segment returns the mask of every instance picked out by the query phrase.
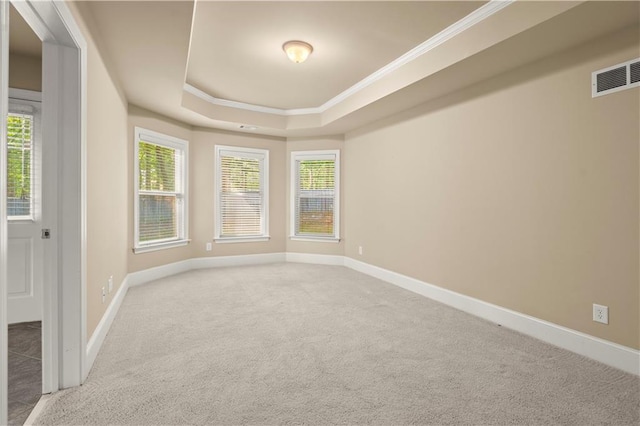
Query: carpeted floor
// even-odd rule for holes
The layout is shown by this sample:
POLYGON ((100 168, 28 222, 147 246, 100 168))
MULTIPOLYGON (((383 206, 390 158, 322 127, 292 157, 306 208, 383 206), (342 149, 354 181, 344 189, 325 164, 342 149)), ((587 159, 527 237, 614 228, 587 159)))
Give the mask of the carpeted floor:
POLYGON ((293 264, 276 264, 193 271, 130 289, 85 385, 54 394, 36 422, 40 424, 321 424, 496 424, 637 425, 640 421, 640 378, 633 376, 468 315, 370 277, 342 267, 293 264))

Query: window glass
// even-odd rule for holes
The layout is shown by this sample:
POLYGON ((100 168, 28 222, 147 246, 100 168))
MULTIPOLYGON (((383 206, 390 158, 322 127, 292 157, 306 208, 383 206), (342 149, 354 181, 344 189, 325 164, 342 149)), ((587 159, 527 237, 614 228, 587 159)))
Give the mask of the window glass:
POLYGON ((32 181, 33 159, 33 133, 34 116, 29 114, 9 113, 7 125, 7 211, 8 219, 28 219, 33 217, 32 181))
POLYGON ((339 176, 338 169, 339 151, 312 151, 310 152, 292 152, 292 159, 292 233, 293 237, 327 238, 338 239, 338 196, 339 186, 338 182, 339 176))
POLYGON ((136 129, 137 151, 136 173, 137 177, 136 198, 136 223, 137 247, 169 243, 186 239, 186 153, 187 145, 184 141, 142 129, 136 129))
POLYGON ((266 171, 268 166, 268 152, 264 150, 232 147, 216 146, 216 211, 217 215, 215 239, 227 241, 268 237, 267 224, 267 187, 268 175, 266 171))

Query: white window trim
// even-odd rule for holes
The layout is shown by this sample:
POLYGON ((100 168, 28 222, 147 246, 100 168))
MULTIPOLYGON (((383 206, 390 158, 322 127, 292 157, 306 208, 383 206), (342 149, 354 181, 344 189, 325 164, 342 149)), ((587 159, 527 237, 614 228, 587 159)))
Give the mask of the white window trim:
POLYGON ((270 240, 269 229, 269 151, 264 149, 231 146, 219 145, 215 145, 214 203, 215 220, 214 223, 214 236, 213 240, 217 243, 263 242, 270 240), (263 161, 260 180, 263 195, 261 216, 262 220, 261 227, 263 231, 262 235, 236 237, 225 237, 221 236, 222 226, 222 221, 220 195, 222 179, 221 168, 221 152, 237 153, 248 158, 255 158, 263 161))
POLYGON ((189 235, 188 210, 189 204, 188 200, 189 164, 189 145, 188 141, 143 128, 135 127, 134 132, 134 244, 133 252, 136 254, 172 248, 186 245, 190 242, 189 235), (139 162, 138 158, 139 152, 139 144, 141 141, 154 143, 163 146, 183 151, 183 163, 182 171, 183 175, 182 180, 183 184, 182 199, 183 208, 181 220, 182 227, 178 229, 178 238, 161 241, 155 241, 147 243, 140 243, 139 238, 139 162))
POLYGON ((309 242, 332 243, 340 243, 340 238, 330 237, 318 237, 304 236, 306 237, 298 236, 290 236, 290 240, 292 241, 309 242))
POLYGON ((41 187, 41 173, 42 151, 41 112, 41 92, 19 89, 9 88, 9 113, 26 114, 31 114, 33 117, 32 163, 31 192, 31 216, 8 216, 7 220, 12 223, 22 223, 35 222, 41 219, 42 212, 41 208, 42 194, 36 189, 41 187))
POLYGON ((295 241, 317 242, 340 243, 340 150, 316 150, 312 151, 291 151, 290 172, 290 240, 295 241), (295 221, 296 205, 296 193, 297 189, 296 174, 297 174, 296 161, 299 160, 325 160, 330 159, 335 161, 335 165, 334 178, 335 182, 334 197, 334 235, 329 237, 321 236, 296 235, 296 225, 295 221))

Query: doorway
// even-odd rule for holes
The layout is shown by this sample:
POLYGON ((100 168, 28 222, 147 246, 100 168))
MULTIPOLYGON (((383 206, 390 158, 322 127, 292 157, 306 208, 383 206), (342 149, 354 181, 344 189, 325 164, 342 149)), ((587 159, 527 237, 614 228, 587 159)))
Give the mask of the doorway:
POLYGON ((9 54, 9 93, 6 146, 7 152, 7 201, 8 259, 7 276, 8 280, 7 297, 8 343, 8 425, 23 425, 43 393, 42 342, 44 245, 41 236, 43 211, 42 196, 42 153, 41 110, 42 43, 16 10, 10 5, 9 54))
POLYGON ((42 168, 40 126, 40 102, 23 98, 39 98, 39 92, 31 92, 10 90, 9 113, 7 120, 7 194, 8 238, 8 291, 7 314, 9 326, 8 333, 8 425, 22 425, 42 394, 42 352, 43 288, 42 284, 43 266, 43 241, 40 235, 42 222, 41 185, 42 168))
MULTIPOLYGON (((18 238, 31 240, 31 247, 23 240, 22 245, 25 251, 33 253, 38 250, 36 240, 42 241, 42 272, 41 311, 42 393, 82 384, 88 372, 86 368, 85 245, 85 190, 86 42, 66 2, 25 0, 10 2, 42 42, 42 75, 41 130, 47 141, 41 145, 40 157, 48 160, 41 173, 42 189, 42 214, 37 233, 18 238), (49 229, 49 239, 40 240, 42 229, 49 229)), ((8 276, 17 272, 7 272, 10 260, 9 245, 12 230, 7 218, 7 177, 3 172, 0 181, 0 418, 0 423, 7 423, 8 405, 8 327, 10 298, 9 293, 36 294, 35 283, 27 288, 33 277, 23 278, 23 286, 9 287, 8 276)), ((6 118, 9 114, 8 74, 9 70, 9 2, 0 4, 0 45, 1 49, 0 64, 0 117, 6 118)), ((0 164, 7 165, 7 146, 3 144, 0 154, 0 164)), ((5 141, 8 128, 6 120, 0 120, 0 134, 5 141)), ((33 267, 33 276, 39 267, 33 267)), ((25 259, 24 271, 28 270, 25 259)))
POLYGON ((41 237, 43 212, 42 195, 42 171, 43 167, 41 119, 42 61, 42 42, 14 8, 10 5, 9 52, 9 93, 6 146, 7 152, 7 201, 8 259, 7 276, 8 280, 7 297, 8 343, 8 425, 23 425, 43 393, 42 342, 44 245, 41 237))

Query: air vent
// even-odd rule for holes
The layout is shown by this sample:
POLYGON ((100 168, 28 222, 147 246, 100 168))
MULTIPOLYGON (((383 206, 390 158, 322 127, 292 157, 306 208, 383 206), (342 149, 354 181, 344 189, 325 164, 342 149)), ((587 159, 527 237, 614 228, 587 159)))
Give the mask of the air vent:
POLYGON ((621 67, 617 68, 597 74, 597 92, 599 93, 627 85, 627 67, 621 67))
POLYGON ((612 66, 592 73, 592 97, 595 97, 631 88, 640 86, 640 58, 612 66))

